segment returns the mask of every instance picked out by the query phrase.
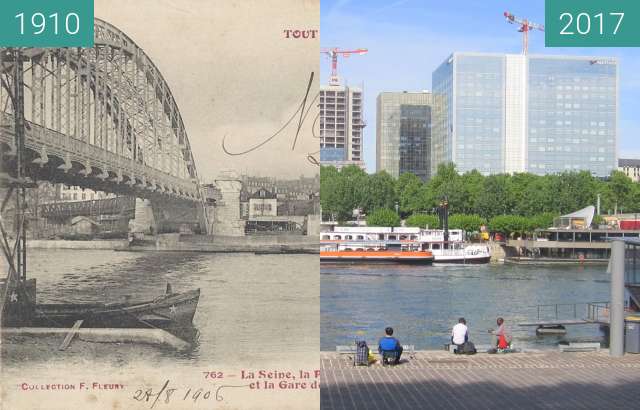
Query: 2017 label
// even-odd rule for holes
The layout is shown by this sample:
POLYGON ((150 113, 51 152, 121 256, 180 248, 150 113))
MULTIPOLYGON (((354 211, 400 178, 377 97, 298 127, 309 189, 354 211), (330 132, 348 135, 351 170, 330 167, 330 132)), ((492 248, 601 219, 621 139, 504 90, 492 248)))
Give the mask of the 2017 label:
MULTIPOLYGON (((575 28, 578 34, 587 35, 591 33, 591 16, 587 13, 582 13, 578 14, 575 20, 575 28)), ((568 22, 560 32, 561 35, 574 35, 576 32, 569 31, 574 25, 574 17, 571 13, 565 12, 560 15, 560 20, 568 22)), ((624 12, 610 12, 608 16, 617 17, 617 22, 613 30, 612 34, 617 34, 624 17, 624 12)), ((599 23, 599 29, 598 33, 603 36, 604 32, 604 13, 599 13, 593 16, 595 23, 596 19, 599 23)))
POLYGON ((550 47, 631 47, 640 46, 640 3, 636 0, 545 0, 545 46, 550 47))

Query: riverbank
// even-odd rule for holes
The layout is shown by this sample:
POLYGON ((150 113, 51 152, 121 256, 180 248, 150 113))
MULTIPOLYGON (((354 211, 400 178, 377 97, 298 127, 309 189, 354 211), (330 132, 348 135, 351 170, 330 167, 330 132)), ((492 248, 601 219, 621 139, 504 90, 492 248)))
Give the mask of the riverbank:
POLYGON ((241 237, 219 236, 206 236, 171 234, 161 234, 154 237, 147 237, 130 245, 128 240, 97 240, 85 241, 63 240, 29 240, 27 244, 29 249, 64 249, 87 250, 108 250, 142 252, 158 251, 171 252, 237 253, 241 252, 263 254, 319 254, 318 238, 298 235, 245 236, 241 237))
POLYGON ((124 250, 128 248, 128 240, 90 240, 86 241, 66 240, 35 240, 31 239, 27 241, 27 249, 63 249, 86 250, 124 250))
POLYGON ((608 259, 585 259, 553 258, 548 258, 544 257, 540 258, 522 257, 509 257, 504 259, 504 264, 525 265, 534 265, 538 266, 543 265, 608 265, 608 259))
POLYGON ((347 409, 479 409, 502 409, 506 408, 537 409, 547 408, 618 409, 631 408, 640 401, 640 391, 636 388, 640 380, 640 355, 628 354, 621 358, 611 358, 605 349, 599 352, 579 353, 562 353, 551 351, 491 355, 481 354, 470 356, 456 355, 443 351, 417 351, 412 359, 404 356, 401 364, 391 368, 378 365, 367 367, 353 367, 351 356, 328 352, 321 352, 321 394, 322 408, 330 410, 347 409))
POLYGON ((243 252, 264 254, 297 253, 310 253, 315 254, 319 253, 319 242, 316 236, 312 237, 299 235, 276 235, 234 236, 206 236, 171 234, 162 234, 155 237, 155 243, 138 246, 132 246, 127 250, 156 251, 203 252, 221 253, 230 252, 234 253, 243 252))

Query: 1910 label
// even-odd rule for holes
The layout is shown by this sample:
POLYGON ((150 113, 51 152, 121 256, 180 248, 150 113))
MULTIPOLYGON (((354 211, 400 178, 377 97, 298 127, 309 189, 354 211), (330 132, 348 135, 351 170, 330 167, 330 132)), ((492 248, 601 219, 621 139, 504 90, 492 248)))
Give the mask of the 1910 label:
POLYGON ((0 47, 93 47, 94 41, 94 7, 93 0, 22 0, 18 1, 0 1, 0 47))

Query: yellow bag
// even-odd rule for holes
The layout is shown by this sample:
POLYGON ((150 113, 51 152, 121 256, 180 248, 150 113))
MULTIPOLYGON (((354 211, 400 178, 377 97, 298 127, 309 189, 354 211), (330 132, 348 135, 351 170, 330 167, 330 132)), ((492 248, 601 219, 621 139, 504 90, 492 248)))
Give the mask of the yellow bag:
POLYGON ((368 357, 369 364, 375 363, 376 361, 376 359, 371 350, 369 348, 368 357))

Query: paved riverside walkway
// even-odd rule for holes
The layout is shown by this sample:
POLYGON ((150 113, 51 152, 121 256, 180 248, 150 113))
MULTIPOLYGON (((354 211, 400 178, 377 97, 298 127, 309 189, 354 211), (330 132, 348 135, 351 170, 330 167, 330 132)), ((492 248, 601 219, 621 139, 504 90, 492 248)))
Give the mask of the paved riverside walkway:
POLYGON ((331 352, 321 352, 321 408, 325 410, 352 409, 489 409, 493 410, 526 409, 640 409, 640 354, 628 354, 621 358, 613 358, 604 350, 599 352, 567 353, 548 351, 489 355, 482 353, 471 356, 454 355, 444 351, 418 351, 413 358, 405 357, 397 367, 383 367, 377 363, 369 367, 356 367, 352 365, 353 356, 331 352))

